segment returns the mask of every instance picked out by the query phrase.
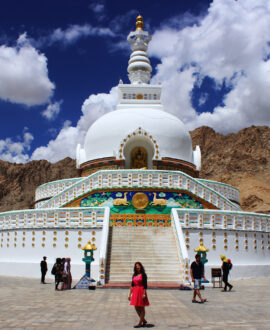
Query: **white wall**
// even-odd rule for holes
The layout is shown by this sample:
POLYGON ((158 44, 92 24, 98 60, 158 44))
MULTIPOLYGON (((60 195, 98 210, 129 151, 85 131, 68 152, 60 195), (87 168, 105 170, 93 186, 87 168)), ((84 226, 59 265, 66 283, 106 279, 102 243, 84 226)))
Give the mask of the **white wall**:
POLYGON ((220 256, 222 254, 231 259, 233 266, 230 276, 235 279, 244 278, 270 276, 270 250, 268 249, 270 237, 268 233, 249 231, 223 230, 189 229, 183 229, 184 237, 189 238, 189 242, 185 243, 189 245, 188 252, 190 261, 193 261, 196 253, 194 249, 200 245, 200 238, 203 238, 203 245, 210 250, 207 254, 208 263, 206 263, 206 274, 209 280, 211 277, 211 268, 220 267, 222 263, 220 256), (238 238, 238 249, 236 249, 236 241, 238 238), (226 244, 223 239, 228 239, 226 244), (213 247, 214 243, 216 246, 215 250, 213 247), (224 248, 225 244, 227 245, 227 249, 224 248), (216 239, 215 243, 211 240, 216 239), (254 248, 256 243, 257 249, 254 248), (204 233, 201 237, 200 233, 204 233), (227 236, 223 236, 226 232, 227 236), (186 234, 188 231, 189 235, 186 234), (248 249, 245 248, 247 245, 248 249))
POLYGON ((84 274, 85 264, 82 260, 84 253, 82 249, 78 247, 79 243, 82 247, 86 245, 88 241, 95 244, 97 248, 94 252, 95 261, 91 265, 93 279, 98 279, 99 273, 99 252, 101 236, 101 229, 68 229, 62 230, 48 229, 36 230, 20 230, 4 232, 1 233, 0 266, 0 275, 15 276, 20 276, 40 278, 40 262, 44 256, 47 256, 48 268, 48 278, 54 278, 51 274, 51 269, 57 257, 71 257, 71 271, 74 279, 80 279, 84 274), (24 248, 21 244, 25 244, 24 248), (44 248, 41 244, 45 244, 44 248))

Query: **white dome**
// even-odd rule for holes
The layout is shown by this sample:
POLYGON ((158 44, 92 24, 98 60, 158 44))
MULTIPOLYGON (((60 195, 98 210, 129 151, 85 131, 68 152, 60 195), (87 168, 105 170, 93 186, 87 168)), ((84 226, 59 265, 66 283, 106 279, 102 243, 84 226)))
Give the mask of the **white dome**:
MULTIPOLYGON (((79 164, 96 159, 108 157, 118 157, 120 146, 123 141, 127 136, 140 128, 152 136, 158 146, 159 152, 159 159, 167 157, 193 162, 192 142, 190 136, 183 123, 176 117, 162 110, 154 109, 147 107, 140 106, 132 109, 126 108, 110 112, 96 120, 89 129, 86 135, 83 153, 84 155, 77 160, 79 164)), ((138 137, 136 145, 136 138, 133 138, 133 146, 139 146, 143 139, 138 137)))
MULTIPOLYGON (((118 87, 118 92, 119 96, 117 110, 106 114, 99 118, 89 129, 85 138, 84 149, 78 144, 77 151, 77 167, 86 162, 99 159, 114 157, 119 160, 125 158, 125 168, 133 167, 134 155, 137 149, 144 154, 144 163, 138 161, 136 166, 144 165, 147 157, 147 167, 152 168, 153 164, 152 160, 161 160, 164 158, 171 158, 194 163, 191 138, 183 123, 176 117, 164 111, 160 100, 161 92, 161 86, 148 84, 152 69, 147 53, 147 48, 151 37, 147 31, 143 31, 143 24, 142 17, 138 15, 136 23, 136 31, 132 31, 128 37, 132 51, 129 62, 128 71, 131 84, 125 84, 121 81, 118 87)), ((200 150, 196 150, 196 166, 200 166, 200 150)))

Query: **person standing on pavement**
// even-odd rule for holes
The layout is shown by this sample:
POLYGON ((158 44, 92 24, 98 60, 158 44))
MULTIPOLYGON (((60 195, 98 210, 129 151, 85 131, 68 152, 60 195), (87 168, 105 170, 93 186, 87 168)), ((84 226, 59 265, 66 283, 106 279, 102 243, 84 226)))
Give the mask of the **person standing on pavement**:
POLYGON ((71 260, 70 258, 66 258, 65 267, 65 271, 67 275, 67 289, 71 289, 72 282, 71 267, 71 260))
POLYGON ((195 303, 203 303, 207 301, 207 299, 203 299, 200 293, 201 281, 202 277, 205 281, 206 280, 204 274, 204 266, 202 262, 201 261, 200 256, 201 255, 197 254, 195 256, 195 261, 192 262, 190 270, 190 272, 191 278, 193 283, 194 281, 194 289, 192 302, 195 303), (198 301, 196 300, 196 296, 197 294, 200 300, 201 301, 198 301))
POLYGON ((228 282, 228 278, 229 272, 232 267, 231 261, 230 263, 228 259, 226 259, 225 255, 221 255, 222 265, 222 279, 225 285, 224 286, 223 292, 226 292, 227 290, 227 287, 229 287, 229 289, 228 291, 232 291, 230 290, 234 287, 228 282))
POLYGON ((139 262, 136 262, 134 266, 134 273, 132 277, 132 279, 129 296, 128 297, 129 302, 130 300, 130 305, 133 305, 139 317, 139 323, 134 326, 134 328, 138 328, 147 326, 147 322, 145 318, 145 306, 150 306, 149 301, 148 299, 146 289, 147 291, 147 276, 144 269, 143 265, 139 262))
POLYGON ((41 282, 42 284, 46 284, 45 281, 45 277, 48 269, 46 259, 48 258, 45 256, 44 255, 43 259, 40 264, 41 270, 41 282))
POLYGON ((55 290, 59 290, 58 288, 59 284, 62 280, 62 271, 61 258, 57 258, 56 260, 55 267, 55 290))

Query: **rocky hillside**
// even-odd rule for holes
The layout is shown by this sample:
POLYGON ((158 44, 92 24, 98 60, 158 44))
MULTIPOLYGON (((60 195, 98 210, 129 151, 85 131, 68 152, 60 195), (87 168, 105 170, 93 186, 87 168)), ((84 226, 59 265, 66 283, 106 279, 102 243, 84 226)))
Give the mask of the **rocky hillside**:
MULTIPOLYGON (((199 177, 224 182, 235 186, 240 190, 241 198, 241 205, 243 210, 257 212, 270 213, 270 127, 255 127, 253 126, 242 130, 235 134, 222 135, 207 127, 202 127, 190 132, 194 146, 200 145, 202 153, 202 169, 199 177)), ((36 187, 47 182, 67 178, 76 177, 77 173, 74 160, 67 158, 63 160, 53 164, 44 160, 38 161, 33 161, 26 164, 16 164, 5 162, 0 160, 0 211, 14 210, 28 208, 33 208, 34 202, 34 195, 36 187)))
POLYGON ((32 161, 26 164, 16 164, 3 161, 0 160, 0 211, 15 210, 17 209, 34 208, 34 199, 36 187, 44 183, 55 180, 73 177, 77 177, 77 171, 75 165, 75 161, 70 158, 65 158, 65 159, 53 164, 45 160, 37 161, 32 161))
POLYGON ((237 134, 229 134, 225 136, 217 133, 212 129, 208 127, 200 127, 190 132, 194 146, 200 145, 202 153, 202 169, 199 177, 207 179, 219 181, 230 184, 236 187, 240 190, 241 204, 242 209, 246 211, 257 212, 270 213, 270 128, 265 126, 257 127, 254 126, 240 130, 237 134))

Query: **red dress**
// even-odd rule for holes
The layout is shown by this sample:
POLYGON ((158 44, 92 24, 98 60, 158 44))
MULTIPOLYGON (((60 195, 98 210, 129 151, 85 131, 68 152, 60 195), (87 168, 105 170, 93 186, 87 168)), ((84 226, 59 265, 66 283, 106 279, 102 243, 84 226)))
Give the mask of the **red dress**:
POLYGON ((147 294, 146 292, 145 298, 143 298, 144 292, 144 288, 141 274, 138 275, 133 277, 133 283, 134 283, 130 305, 142 307, 150 305, 148 299, 147 294))

